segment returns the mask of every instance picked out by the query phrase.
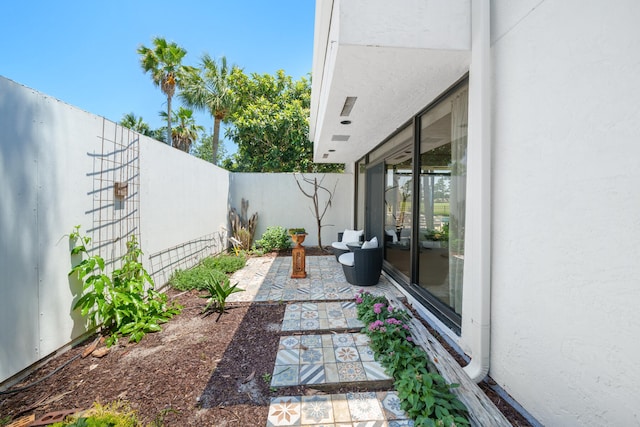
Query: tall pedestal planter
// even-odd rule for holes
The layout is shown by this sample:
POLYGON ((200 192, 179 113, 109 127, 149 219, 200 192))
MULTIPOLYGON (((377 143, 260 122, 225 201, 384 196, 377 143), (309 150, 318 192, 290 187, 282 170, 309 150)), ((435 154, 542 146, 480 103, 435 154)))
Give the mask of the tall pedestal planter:
POLYGON ((292 250, 292 273, 291 278, 306 278, 307 275, 306 270, 306 251, 304 246, 302 246, 302 242, 305 240, 306 234, 292 234, 291 237, 293 241, 296 245, 292 250))

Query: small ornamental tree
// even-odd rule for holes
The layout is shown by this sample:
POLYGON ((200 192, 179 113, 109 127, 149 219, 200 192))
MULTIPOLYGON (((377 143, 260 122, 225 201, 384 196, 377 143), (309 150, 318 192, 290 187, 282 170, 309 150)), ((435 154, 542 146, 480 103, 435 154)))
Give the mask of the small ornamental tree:
POLYGON ((311 178, 307 178, 302 174, 300 181, 295 173, 294 177, 300 190, 304 195, 312 200, 313 204, 313 208, 312 212, 316 220, 317 227, 318 247, 322 250, 321 229, 323 226, 322 221, 328 209, 331 205, 334 194, 337 187, 337 180, 332 190, 322 185, 326 175, 323 175, 319 182, 317 177, 311 178), (301 181, 312 186, 312 191, 306 190, 302 186, 301 181), (321 201, 320 194, 324 194, 325 198, 324 202, 321 201))

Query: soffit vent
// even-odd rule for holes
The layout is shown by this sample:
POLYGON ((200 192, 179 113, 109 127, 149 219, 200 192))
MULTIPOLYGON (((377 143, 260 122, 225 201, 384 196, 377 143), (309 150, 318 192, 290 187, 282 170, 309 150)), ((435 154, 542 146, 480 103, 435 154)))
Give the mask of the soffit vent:
POLYGON ((331 140, 331 141, 335 141, 344 142, 348 141, 350 137, 350 135, 332 135, 331 140))
POLYGON ((348 96, 350 97, 346 97, 340 116, 349 116, 354 105, 357 99, 357 97, 356 97, 348 96))
POLYGON ((323 160, 324 159, 328 158, 329 154, 328 153, 324 153, 326 154, 323 154, 322 158, 323 156, 323 160))

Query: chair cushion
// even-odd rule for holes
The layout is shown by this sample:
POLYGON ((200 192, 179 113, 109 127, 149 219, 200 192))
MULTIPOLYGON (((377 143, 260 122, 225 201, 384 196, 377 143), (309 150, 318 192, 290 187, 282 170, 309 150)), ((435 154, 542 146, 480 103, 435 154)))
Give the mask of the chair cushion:
POLYGON ((364 234, 364 230, 353 230, 345 229, 343 233, 342 239, 341 242, 346 243, 354 242, 358 242, 360 241, 360 237, 364 234))
POLYGON ((375 236, 369 241, 367 241, 363 243, 361 248, 364 249, 377 248, 378 246, 377 236, 376 238, 375 236))
POLYGON ((386 231, 385 229, 385 234, 391 237, 392 237, 392 243, 397 243, 398 239, 395 230, 391 229, 387 229, 386 231))
POLYGON ((338 261, 342 264, 348 266, 354 266, 354 254, 353 252, 349 252, 344 254, 343 254, 339 257, 338 261))
POLYGON ((332 245, 333 248, 343 250, 349 250, 346 244, 347 243, 339 242, 333 242, 332 245))

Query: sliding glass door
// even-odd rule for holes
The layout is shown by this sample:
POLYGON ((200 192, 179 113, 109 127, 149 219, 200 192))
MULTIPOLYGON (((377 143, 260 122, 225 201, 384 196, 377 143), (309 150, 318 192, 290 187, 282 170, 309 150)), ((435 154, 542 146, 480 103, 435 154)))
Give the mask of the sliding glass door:
POLYGON ((468 85, 464 82, 412 119, 402 128, 358 163, 359 170, 366 170, 365 228, 368 236, 383 236, 385 268, 408 291, 434 308, 433 312, 449 325, 459 326, 462 303, 465 230, 468 85))
POLYGON ((466 185, 467 107, 467 91, 466 87, 452 94, 452 95, 420 117, 420 188, 418 202, 420 207, 419 230, 418 285, 457 314, 461 314, 464 248, 466 185))

